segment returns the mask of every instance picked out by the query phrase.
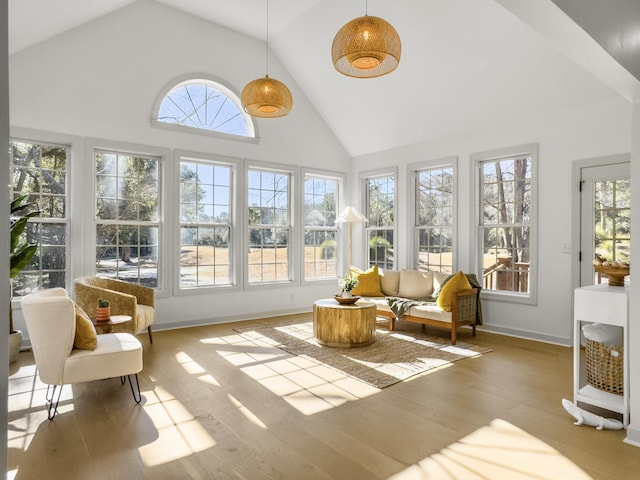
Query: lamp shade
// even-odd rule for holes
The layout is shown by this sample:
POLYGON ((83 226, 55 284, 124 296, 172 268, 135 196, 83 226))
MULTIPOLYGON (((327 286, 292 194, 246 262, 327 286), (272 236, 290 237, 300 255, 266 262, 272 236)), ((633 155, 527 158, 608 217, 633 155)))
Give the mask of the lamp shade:
POLYGON ((335 68, 341 73, 348 76, 360 78, 368 78, 381 76, 389 73, 396 69, 399 63, 401 54, 401 42, 397 31, 386 21, 378 17, 365 15, 350 21, 340 29, 333 40, 332 49, 332 58, 335 68))
POLYGON ((337 219, 337 223, 365 223, 369 220, 361 213, 353 207, 346 207, 342 212, 337 219))
POLYGON ((291 92, 285 84, 266 75, 265 77, 251 81, 244 88, 241 94, 241 100, 244 110, 249 114, 255 117, 270 118, 281 117, 286 115, 291 111, 293 103, 291 92))

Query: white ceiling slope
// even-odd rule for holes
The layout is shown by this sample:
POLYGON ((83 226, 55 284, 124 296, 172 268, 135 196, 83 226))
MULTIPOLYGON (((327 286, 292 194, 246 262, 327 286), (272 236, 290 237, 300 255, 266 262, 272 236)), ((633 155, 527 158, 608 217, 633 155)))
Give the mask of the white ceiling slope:
MULTIPOLYGON (((375 79, 352 79, 338 74, 331 65, 330 50, 333 36, 344 23, 364 13, 364 0, 270 0, 269 5, 269 46, 351 155, 355 156, 417 143, 516 119, 523 115, 536 115, 608 99, 618 95, 629 98, 624 89, 639 90, 640 82, 614 62, 608 57, 596 68, 573 56, 573 51, 591 59, 589 51, 599 46, 594 42, 567 40, 566 29, 558 30, 558 25, 566 24, 568 17, 549 0, 535 0, 534 4, 546 6, 544 10, 530 8, 531 0, 369 0, 367 13, 385 18, 397 29, 402 41, 402 57, 399 68, 389 75, 375 79), (607 75, 624 78, 622 86, 607 75)), ((136 0, 9 0, 9 50, 14 53, 121 8, 136 0)), ((266 39, 266 1, 259 0, 137 0, 160 3, 259 39, 266 39)), ((617 24, 610 14, 604 28, 615 29, 617 24)), ((625 31, 634 31, 626 18, 625 31)), ((583 19, 581 24, 590 25, 598 22, 583 19)), ((638 24, 638 48, 640 52, 640 28, 638 24)))

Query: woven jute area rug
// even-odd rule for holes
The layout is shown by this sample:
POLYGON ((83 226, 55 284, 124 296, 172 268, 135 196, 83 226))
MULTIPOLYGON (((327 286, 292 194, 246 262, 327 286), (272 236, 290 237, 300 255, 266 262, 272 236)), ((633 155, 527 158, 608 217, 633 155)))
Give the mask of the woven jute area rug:
POLYGON ((335 369, 343 373, 380 389, 384 388, 421 373, 460 360, 477 356, 490 351, 488 348, 480 347, 458 340, 457 345, 451 345, 448 339, 431 336, 421 331, 419 325, 406 331, 390 331, 379 327, 376 332, 376 341, 369 346, 354 348, 339 348, 322 346, 317 343, 313 334, 313 323, 305 322, 274 324, 252 327, 242 327, 234 329, 248 340, 269 344, 294 355, 302 356, 335 369))

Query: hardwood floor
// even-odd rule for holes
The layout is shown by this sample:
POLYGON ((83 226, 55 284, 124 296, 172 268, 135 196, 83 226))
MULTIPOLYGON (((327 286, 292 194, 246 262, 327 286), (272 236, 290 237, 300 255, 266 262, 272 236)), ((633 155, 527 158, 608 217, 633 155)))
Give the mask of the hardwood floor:
MULTIPOLYGON (((135 406, 128 385, 113 379, 65 387, 58 416, 49 423, 44 406, 45 387, 37 380, 31 352, 23 352, 9 375, 9 479, 40 479, 388 479, 497 419, 504 420, 546 443, 595 479, 627 479, 640 472, 640 449, 624 444, 625 431, 598 431, 591 427, 577 426, 561 406, 561 398, 572 398, 572 349, 481 332, 474 338, 468 330, 461 330, 459 340, 491 347, 492 353, 464 360, 381 390, 367 385, 288 354, 276 348, 243 341, 232 328, 238 323, 156 332, 152 346, 144 336, 144 369, 140 376, 143 404, 135 406)), ((536 478, 541 466, 532 461, 508 478, 536 478)), ((260 321, 243 322, 241 326, 273 322, 274 318, 260 321)), ((399 329, 421 328, 401 321, 399 329)), ((287 318, 311 319, 311 313, 287 318)))

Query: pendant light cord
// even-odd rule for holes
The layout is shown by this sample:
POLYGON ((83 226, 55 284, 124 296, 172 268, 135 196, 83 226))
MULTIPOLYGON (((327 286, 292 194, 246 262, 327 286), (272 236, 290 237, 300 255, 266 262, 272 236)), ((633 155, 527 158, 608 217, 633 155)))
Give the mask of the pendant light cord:
POLYGON ((266 54, 266 73, 268 76, 269 70, 269 0, 266 0, 266 54))

